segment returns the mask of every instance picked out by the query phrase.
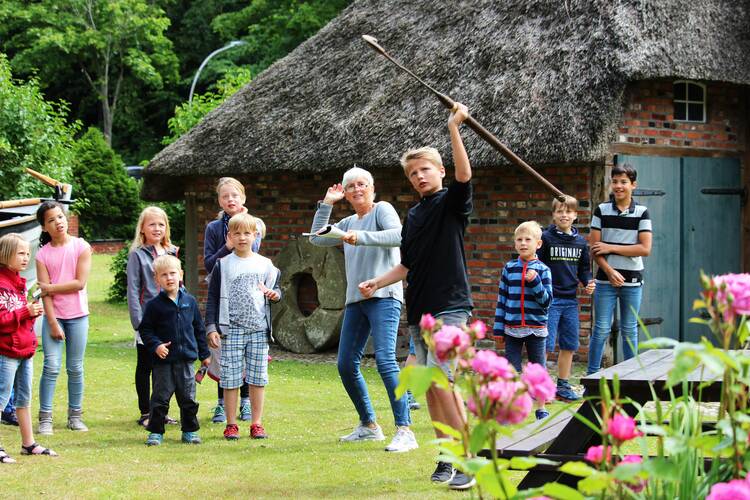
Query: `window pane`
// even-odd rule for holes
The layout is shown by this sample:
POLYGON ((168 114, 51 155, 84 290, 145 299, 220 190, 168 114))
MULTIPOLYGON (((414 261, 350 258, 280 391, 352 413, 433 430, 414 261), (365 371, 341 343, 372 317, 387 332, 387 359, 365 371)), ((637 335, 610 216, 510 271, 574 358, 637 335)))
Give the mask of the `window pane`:
POLYGON ((694 84, 688 84, 688 100, 695 101, 704 101, 703 90, 701 86, 694 84))
POLYGON ((675 102, 674 105, 674 119, 677 120, 686 120, 686 103, 675 102))
POLYGON ((703 105, 696 103, 689 103, 688 106, 688 121, 704 121, 703 110, 703 105))
POLYGON ((674 97, 675 100, 685 100, 686 98, 686 84, 684 83, 677 83, 673 85, 674 97))

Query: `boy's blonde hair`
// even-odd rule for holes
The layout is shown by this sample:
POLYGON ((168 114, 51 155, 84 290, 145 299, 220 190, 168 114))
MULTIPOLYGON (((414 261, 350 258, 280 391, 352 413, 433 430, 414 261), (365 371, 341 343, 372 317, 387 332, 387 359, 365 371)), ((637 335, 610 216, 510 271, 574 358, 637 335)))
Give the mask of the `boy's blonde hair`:
POLYGON ((514 234, 514 238, 522 234, 528 233, 536 239, 541 241, 542 233, 542 229, 540 225, 535 221, 527 221, 522 223, 515 229, 514 234))
POLYGON ((243 212, 235 215, 230 218, 228 225, 228 230, 230 233, 235 231, 242 230, 246 230, 254 234, 257 230, 257 226, 256 219, 251 215, 247 213, 243 212))
MULTIPOLYGON (((244 185, 238 180, 232 177, 223 177, 218 180, 216 189, 217 198, 219 196, 221 188, 228 185, 237 189, 245 200, 246 202, 246 195, 244 185)), ((220 210, 218 214, 217 219, 221 219, 223 215, 223 210, 220 210)))
POLYGON ((266 237, 266 226, 263 220, 258 217, 254 217, 256 225, 256 232, 260 234, 262 240, 266 237))
POLYGON ((401 156, 400 163, 405 173, 407 172, 407 166, 409 161, 417 159, 425 159, 439 168, 444 168, 441 156, 436 148, 432 147, 422 147, 417 149, 408 150, 401 156))
POLYGON ((18 249, 19 243, 22 242, 28 244, 21 234, 17 233, 9 233, 0 237, 0 266, 7 267, 14 257, 18 249))
POLYGON ((159 207, 153 206, 149 206, 144 208, 141 212, 135 228, 135 234, 130 249, 131 252, 145 245, 145 236, 143 232, 143 225, 147 217, 157 217, 162 218, 165 224, 165 232, 160 243, 163 247, 167 248, 171 246, 171 238, 170 227, 168 217, 165 211, 159 207))
POLYGON ((563 195, 563 201, 561 201, 557 198, 553 198, 552 205, 552 210, 553 212, 564 206, 566 208, 573 211, 578 211, 579 203, 577 199, 571 196, 567 195, 563 195))
POLYGON ((171 255, 166 254, 157 257, 153 262, 154 275, 158 275, 160 273, 169 269, 175 269, 181 271, 182 269, 180 260, 176 257, 171 255))

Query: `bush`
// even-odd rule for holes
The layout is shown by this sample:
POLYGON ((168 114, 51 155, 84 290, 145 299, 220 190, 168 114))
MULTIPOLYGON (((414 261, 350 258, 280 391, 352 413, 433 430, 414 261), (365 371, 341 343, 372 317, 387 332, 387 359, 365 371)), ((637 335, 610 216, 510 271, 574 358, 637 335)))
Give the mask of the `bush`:
POLYGON ((122 303, 127 301, 127 279, 126 272, 130 243, 128 240, 125 247, 119 250, 110 264, 109 269, 113 277, 113 281, 108 290, 107 295, 107 302, 114 303, 122 303))
POLYGON ((83 236, 90 239, 111 238, 130 238, 140 210, 139 189, 135 180, 127 176, 122 160, 107 144, 103 134, 97 129, 92 127, 80 138, 75 147, 76 163, 73 169, 74 185, 74 196, 86 200, 80 207, 80 227, 83 236))

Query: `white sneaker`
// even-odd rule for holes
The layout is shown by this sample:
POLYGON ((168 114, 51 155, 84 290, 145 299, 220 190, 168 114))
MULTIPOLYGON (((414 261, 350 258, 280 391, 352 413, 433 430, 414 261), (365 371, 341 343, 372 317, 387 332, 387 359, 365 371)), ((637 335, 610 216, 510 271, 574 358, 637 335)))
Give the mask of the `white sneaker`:
POLYGON ((406 452, 418 448, 418 444, 414 434, 410 429, 404 428, 399 428, 390 444, 385 449, 385 451, 392 452, 406 452))
POLYGON ((360 424, 349 434, 341 437, 339 441, 345 442, 368 441, 382 441, 386 439, 380 426, 376 424, 376 428, 372 429, 364 425, 360 424))

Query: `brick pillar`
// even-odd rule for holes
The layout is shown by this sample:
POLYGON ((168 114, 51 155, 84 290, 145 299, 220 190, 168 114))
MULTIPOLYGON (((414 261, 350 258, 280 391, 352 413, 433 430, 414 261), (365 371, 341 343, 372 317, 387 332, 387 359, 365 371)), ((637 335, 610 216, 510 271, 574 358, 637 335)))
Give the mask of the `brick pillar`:
POLYGON ((68 214, 68 232, 70 235, 78 237, 79 235, 79 218, 77 214, 68 214))

